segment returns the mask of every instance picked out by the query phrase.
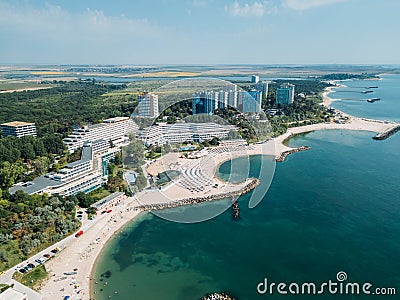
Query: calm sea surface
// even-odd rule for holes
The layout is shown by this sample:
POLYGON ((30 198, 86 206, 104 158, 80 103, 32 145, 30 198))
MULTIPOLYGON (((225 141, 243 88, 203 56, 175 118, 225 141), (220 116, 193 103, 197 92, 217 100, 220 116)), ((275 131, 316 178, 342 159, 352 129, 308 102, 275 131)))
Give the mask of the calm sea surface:
MULTIPOLYGON (((335 130, 297 136, 290 140, 290 146, 311 145, 311 150, 293 154, 283 163, 278 163, 272 184, 262 202, 254 209, 247 208, 249 194, 240 198, 241 217, 240 221, 233 221, 229 210, 210 221, 194 224, 182 224, 170 222, 148 214, 142 216, 140 220, 124 228, 117 237, 111 240, 100 256, 94 272, 98 284, 92 284, 96 299, 140 299, 181 300, 198 299, 207 293, 215 291, 226 291, 241 300, 262 299, 366 299, 371 297, 363 295, 333 295, 325 294, 321 296, 279 295, 258 295, 256 286, 267 277, 269 282, 301 283, 310 282, 320 283, 335 279, 339 271, 347 272, 348 282, 371 282, 374 287, 395 287, 400 294, 400 133, 384 141, 372 141, 373 133, 335 130)), ((336 101, 333 106, 355 115, 366 117, 400 121, 400 76, 389 75, 381 81, 355 81, 345 82, 350 86, 380 86, 369 97, 381 97, 381 102, 370 103, 359 101, 336 101)), ((270 157, 257 156, 250 158, 250 173, 256 174, 261 162, 269 163, 270 157)), ((360 99, 366 98, 362 93, 337 92, 330 95, 339 98, 352 94, 360 99)), ((221 177, 228 176, 232 162, 225 162, 219 169, 221 177)), ((398 295, 375 297, 379 299, 397 299, 398 295)), ((240 164, 245 158, 241 158, 234 162, 240 164)))

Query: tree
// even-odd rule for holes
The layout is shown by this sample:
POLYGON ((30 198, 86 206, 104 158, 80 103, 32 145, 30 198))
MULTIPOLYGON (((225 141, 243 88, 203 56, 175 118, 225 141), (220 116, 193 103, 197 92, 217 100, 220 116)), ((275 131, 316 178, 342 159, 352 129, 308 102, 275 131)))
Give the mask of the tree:
POLYGON ((76 195, 76 197, 78 200, 78 205, 83 208, 87 208, 91 206, 94 202, 94 200, 88 195, 82 192, 78 192, 76 195))
POLYGON ((139 174, 136 179, 135 184, 139 190, 141 190, 146 187, 147 183, 147 179, 146 178, 143 174, 139 174))
POLYGON ((137 168, 143 164, 144 162, 144 154, 145 148, 142 142, 134 137, 135 136, 131 136, 130 139, 130 144, 122 149, 123 162, 126 167, 131 168, 137 168))

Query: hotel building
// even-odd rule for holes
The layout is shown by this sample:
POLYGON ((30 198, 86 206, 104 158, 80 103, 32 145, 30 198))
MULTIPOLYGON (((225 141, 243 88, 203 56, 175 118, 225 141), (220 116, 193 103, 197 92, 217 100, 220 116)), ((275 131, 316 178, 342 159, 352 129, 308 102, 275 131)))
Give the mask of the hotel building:
POLYGON ((54 194, 58 194, 62 196, 69 196, 81 192, 87 193, 100 187, 106 181, 108 173, 107 164, 114 158, 116 153, 120 151, 118 147, 111 148, 109 143, 104 140, 99 140, 91 143, 87 142, 83 145, 82 150, 81 159, 72 163, 67 164, 66 166, 57 172, 53 172, 36 178, 31 182, 19 183, 10 188, 10 193, 14 193, 19 190, 29 194, 41 194, 46 193, 50 195, 54 194))
POLYGON ((294 101, 294 90, 295 86, 291 84, 287 83, 288 84, 284 84, 277 88, 276 93, 276 105, 282 104, 282 105, 286 106, 293 103, 294 101))
POLYGON ((4 123, 0 125, 3 137, 12 136, 20 138, 20 137, 25 136, 36 136, 36 128, 34 123, 30 123, 17 121, 13 121, 13 122, 4 123))
POLYGON ((162 145, 168 143, 199 142, 206 140, 210 140, 215 137, 222 139, 226 139, 228 136, 230 131, 237 131, 236 127, 232 125, 221 125, 214 123, 177 123, 173 124, 159 123, 160 124, 147 127, 139 132, 138 137, 141 140, 147 145, 162 145))
POLYGON ((155 118, 159 115, 158 100, 158 95, 146 92, 144 92, 138 95, 138 109, 137 107, 138 112, 138 116, 143 117, 155 118))
POLYGON ((63 141, 67 149, 71 152, 81 148, 85 142, 91 142, 99 140, 111 141, 114 145, 118 146, 125 145, 129 143, 129 134, 137 132, 138 126, 128 117, 117 117, 104 120, 103 123, 92 125, 88 125, 74 130, 66 139, 65 137, 63 141))

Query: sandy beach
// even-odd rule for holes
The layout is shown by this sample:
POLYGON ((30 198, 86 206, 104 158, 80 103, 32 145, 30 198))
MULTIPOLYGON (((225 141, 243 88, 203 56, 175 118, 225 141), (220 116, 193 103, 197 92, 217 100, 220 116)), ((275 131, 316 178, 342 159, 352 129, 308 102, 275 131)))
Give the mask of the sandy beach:
MULTIPOLYGON (((97 257, 108 240, 126 224, 138 216, 141 212, 136 208, 142 205, 167 203, 184 199, 237 191, 243 188, 245 182, 234 184, 222 181, 214 174, 221 163, 237 157, 263 154, 279 156, 282 152, 294 149, 284 145, 285 140, 297 134, 319 130, 360 130, 380 133, 398 124, 376 120, 370 120, 354 117, 336 110, 336 114, 345 119, 344 123, 323 123, 289 128, 286 133, 276 138, 263 143, 244 146, 216 147, 200 150, 193 159, 184 157, 179 153, 170 153, 147 165, 146 170, 149 175, 155 176, 159 173, 168 170, 177 170, 182 174, 161 189, 144 190, 133 197, 126 199, 123 205, 115 208, 112 213, 100 216, 96 223, 91 227, 78 239, 74 239, 53 259, 46 263, 46 267, 50 274, 49 279, 42 285, 40 292, 44 299, 60 299, 67 295, 74 295, 75 299, 90 299, 90 280, 97 257), (75 268, 79 269, 76 275, 64 276, 63 272, 70 272, 75 268)), ((323 104, 329 106, 331 99, 326 95, 331 91, 331 87, 326 89, 323 95, 323 104)))

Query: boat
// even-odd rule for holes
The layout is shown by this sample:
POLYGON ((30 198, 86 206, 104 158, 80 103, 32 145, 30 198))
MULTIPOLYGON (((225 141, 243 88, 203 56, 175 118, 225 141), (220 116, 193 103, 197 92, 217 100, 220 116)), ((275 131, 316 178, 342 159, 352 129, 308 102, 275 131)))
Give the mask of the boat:
POLYGON ((360 93, 366 94, 369 93, 373 93, 373 91, 371 90, 365 90, 360 93))
POLYGON ((78 273, 74 271, 75 272, 64 272, 64 275, 75 275, 78 273))
POLYGON ((372 99, 367 99, 367 102, 372 103, 378 101, 380 101, 380 98, 370 98, 372 99))

